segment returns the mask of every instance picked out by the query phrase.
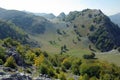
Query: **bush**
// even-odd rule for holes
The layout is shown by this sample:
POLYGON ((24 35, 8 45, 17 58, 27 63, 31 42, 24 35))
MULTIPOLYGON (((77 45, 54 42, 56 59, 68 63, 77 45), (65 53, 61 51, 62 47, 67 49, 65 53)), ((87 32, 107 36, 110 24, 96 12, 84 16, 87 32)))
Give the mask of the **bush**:
POLYGON ((89 76, 86 74, 84 74, 82 78, 82 80, 89 80, 89 76))
POLYGON ((71 67, 71 63, 69 59, 67 58, 65 58, 62 63, 63 66, 67 69, 69 69, 71 67))
POLYGON ((79 65, 75 64, 72 65, 72 70, 73 74, 78 75, 80 75, 79 69, 79 65))
POLYGON ((91 78, 91 76, 95 76, 98 77, 100 72, 100 66, 99 66, 96 64, 91 64, 83 63, 80 67, 80 74, 85 75, 83 74, 88 74, 91 78))
POLYGON ((54 70, 51 66, 48 72, 48 76, 53 77, 55 76, 54 70))
POLYGON ((72 77, 71 77, 67 80, 76 80, 72 77))
POLYGON ((91 80, 99 80, 94 76, 89 79, 91 80))
POLYGON ((62 80, 67 80, 65 75, 62 71, 58 76, 59 79, 62 80))
POLYGON ((0 47, 0 60, 1 58, 4 62, 5 58, 5 47, 4 49, 1 45, 0 47))
POLYGON ((89 29, 91 31, 95 31, 96 27, 95 29, 94 25, 91 25, 89 29))
POLYGON ((60 73, 60 69, 58 68, 56 68, 56 73, 60 74, 58 73, 60 73))
POLYGON ((73 74, 78 75, 80 75, 79 68, 82 63, 80 59, 77 59, 73 61, 71 69, 72 69, 73 74))
POLYGON ((4 45, 7 47, 16 46, 20 44, 20 43, 10 38, 6 38, 5 40, 4 38, 4 45))
POLYGON ((0 59, 0 65, 2 65, 4 63, 2 59, 0 59))
POLYGON ((92 54, 87 54, 83 55, 83 58, 86 59, 93 59, 95 57, 95 53, 90 53, 92 54))
POLYGON ((36 56, 34 60, 34 64, 37 68, 38 67, 45 61, 45 58, 43 54, 39 55, 37 58, 36 56))
POLYGON ((49 68, 48 70, 48 66, 42 63, 39 68, 39 72, 42 74, 48 74, 49 68))
POLYGON ((26 54, 25 53, 26 60, 31 62, 32 64, 36 56, 35 53, 34 53, 30 50, 28 50, 26 54))
POLYGON ((4 65, 5 67, 16 68, 17 66, 16 62, 15 61, 14 57, 11 56, 7 58, 7 60, 4 65))
POLYGON ((66 68, 63 66, 61 66, 61 70, 64 72, 66 72, 66 68))

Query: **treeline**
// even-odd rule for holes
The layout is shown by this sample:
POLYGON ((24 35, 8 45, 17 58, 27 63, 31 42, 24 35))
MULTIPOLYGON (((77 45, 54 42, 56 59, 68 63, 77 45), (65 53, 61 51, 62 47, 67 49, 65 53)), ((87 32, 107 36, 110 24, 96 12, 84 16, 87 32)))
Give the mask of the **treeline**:
POLYGON ((90 54, 91 55, 86 55, 86 56, 91 58, 86 58, 84 55, 85 59, 79 59, 81 58, 66 55, 54 54, 55 55, 51 54, 51 55, 46 52, 40 50, 42 49, 38 48, 32 48, 28 46, 30 45, 21 45, 20 43, 9 38, 2 40, 0 40, 0 64, 5 66, 8 67, 14 68, 16 69, 20 69, 18 68, 23 67, 25 68, 27 73, 33 74, 33 70, 37 71, 34 73, 40 73, 38 74, 46 75, 49 77, 62 80, 72 80, 76 79, 74 77, 75 75, 80 76, 76 78, 79 80, 120 80, 120 67, 117 66, 113 64, 110 64, 107 62, 100 61, 97 59, 92 58, 95 56, 94 53, 90 54), (15 54, 19 56, 20 57, 16 59, 15 54), (21 61, 22 64, 21 64, 17 61, 21 61), (70 77, 70 72, 73 75, 71 76, 70 77), (32 68, 35 67, 35 69, 32 68), (11 51, 11 55, 10 53, 11 51))

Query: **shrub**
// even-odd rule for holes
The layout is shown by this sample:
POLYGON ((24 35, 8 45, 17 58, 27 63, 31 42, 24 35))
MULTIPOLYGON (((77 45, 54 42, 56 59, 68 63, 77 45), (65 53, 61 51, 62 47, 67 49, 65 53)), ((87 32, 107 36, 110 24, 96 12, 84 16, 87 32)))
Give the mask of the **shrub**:
POLYGON ((5 58, 5 47, 4 49, 1 45, 0 47, 0 60, 1 58, 4 62, 5 58))
POLYGON ((95 29, 94 25, 91 25, 89 29, 90 31, 94 31, 96 28, 95 29))
POLYGON ((37 57, 35 57, 34 61, 34 65, 37 67, 39 67, 44 60, 45 58, 43 54, 42 54, 37 57))
POLYGON ((51 66, 48 71, 48 76, 53 77, 55 76, 54 70, 51 66))
POLYGON ((6 67, 16 68, 17 66, 16 62, 15 61, 14 57, 11 56, 7 58, 7 60, 4 65, 6 67))
POLYGON ((82 78, 82 80, 89 80, 89 76, 86 74, 84 74, 82 78))
POLYGON ((63 66, 61 66, 61 70, 64 72, 66 72, 66 68, 63 66))
POLYGON ((0 65, 2 65, 4 63, 2 59, 0 59, 0 65))
POLYGON ((62 71, 58 76, 59 79, 62 80, 67 80, 65 75, 62 71))
POLYGON ((73 74, 78 75, 80 74, 79 69, 79 65, 75 64, 73 64, 71 68, 73 73, 73 74))
POLYGON ((44 50, 43 55, 46 57, 48 57, 48 53, 45 51, 44 50))
POLYGON ((42 63, 39 67, 39 72, 42 74, 48 74, 49 68, 48 70, 48 66, 42 63))
POLYGON ((18 53, 24 58, 25 58, 26 49, 25 48, 23 45, 18 45, 16 50, 17 50, 18 53))
POLYGON ((71 67, 73 74, 78 75, 80 75, 79 68, 82 63, 80 59, 75 59, 77 60, 74 60, 71 67))
POLYGON ((4 45, 7 47, 16 46, 20 44, 20 43, 10 38, 6 38, 5 40, 4 38, 4 45))
POLYGON ((69 69, 71 67, 71 63, 69 59, 67 58, 65 58, 62 63, 63 66, 67 69, 69 69))
POLYGON ((87 54, 83 55, 83 58, 86 59, 93 59, 95 57, 95 53, 90 53, 92 54, 87 54))
POLYGON ((71 77, 67 80, 76 80, 72 77, 71 77))
POLYGON ((58 73, 60 73, 60 69, 58 68, 56 68, 56 73, 60 74, 58 73))
POLYGON ((91 76, 95 76, 98 77, 100 72, 100 66, 99 66, 96 64, 91 64, 83 63, 80 67, 80 74, 85 75, 83 74, 88 74, 91 78, 91 76))
POLYGON ((36 56, 35 53, 34 53, 30 50, 29 49, 25 55, 27 60, 33 62, 33 60, 34 60, 36 56))
POLYGON ((99 80, 94 76, 89 79, 91 80, 99 80))

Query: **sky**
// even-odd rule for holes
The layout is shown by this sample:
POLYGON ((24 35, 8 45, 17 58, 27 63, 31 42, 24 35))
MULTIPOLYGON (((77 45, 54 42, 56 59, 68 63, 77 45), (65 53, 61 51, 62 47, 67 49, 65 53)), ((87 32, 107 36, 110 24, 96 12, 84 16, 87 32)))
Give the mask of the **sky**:
POLYGON ((0 6, 1 8, 10 9, 20 10, 23 11, 23 10, 26 11, 38 13, 52 13, 56 15, 57 15, 62 12, 65 12, 67 14, 71 11, 76 11, 74 10, 80 11, 84 9, 88 9, 86 8, 93 9, 99 9, 103 11, 103 13, 105 13, 107 15, 112 15, 118 13, 120 13, 120 0, 0 0, 0 6))

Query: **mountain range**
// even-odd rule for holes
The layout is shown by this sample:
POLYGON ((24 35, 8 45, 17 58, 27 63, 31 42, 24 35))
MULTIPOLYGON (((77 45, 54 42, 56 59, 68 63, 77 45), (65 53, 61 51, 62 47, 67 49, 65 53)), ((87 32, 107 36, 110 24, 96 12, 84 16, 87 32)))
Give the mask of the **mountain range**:
POLYGON ((34 40, 32 41, 37 41, 41 48, 42 49, 47 51, 51 53, 57 53, 62 51, 65 52, 69 52, 75 50, 79 51, 80 50, 96 51, 100 51, 104 52, 112 50, 112 49, 120 47, 120 28, 111 21, 107 16, 103 14, 101 10, 91 9, 86 9, 82 11, 73 11, 71 12, 67 15, 63 13, 62 13, 58 16, 57 17, 52 14, 42 14, 30 13, 14 10, 8 10, 0 8, 0 19, 2 20, 0 23, 0 29, 1 33, 0 37, 1 39, 9 36, 9 37, 20 40, 27 38, 34 40), (16 27, 18 31, 15 30, 15 29, 16 27), (14 26, 15 28, 11 28, 14 26), (5 31, 5 35, 3 34, 5 31), (5 27, 3 25, 4 23, 5 27), (51 16, 46 16, 49 15, 51 16), (25 33, 24 35, 22 34, 25 33))
POLYGON ((114 23, 119 25, 120 28, 120 13, 118 13, 110 16, 109 15, 110 18, 114 23))

